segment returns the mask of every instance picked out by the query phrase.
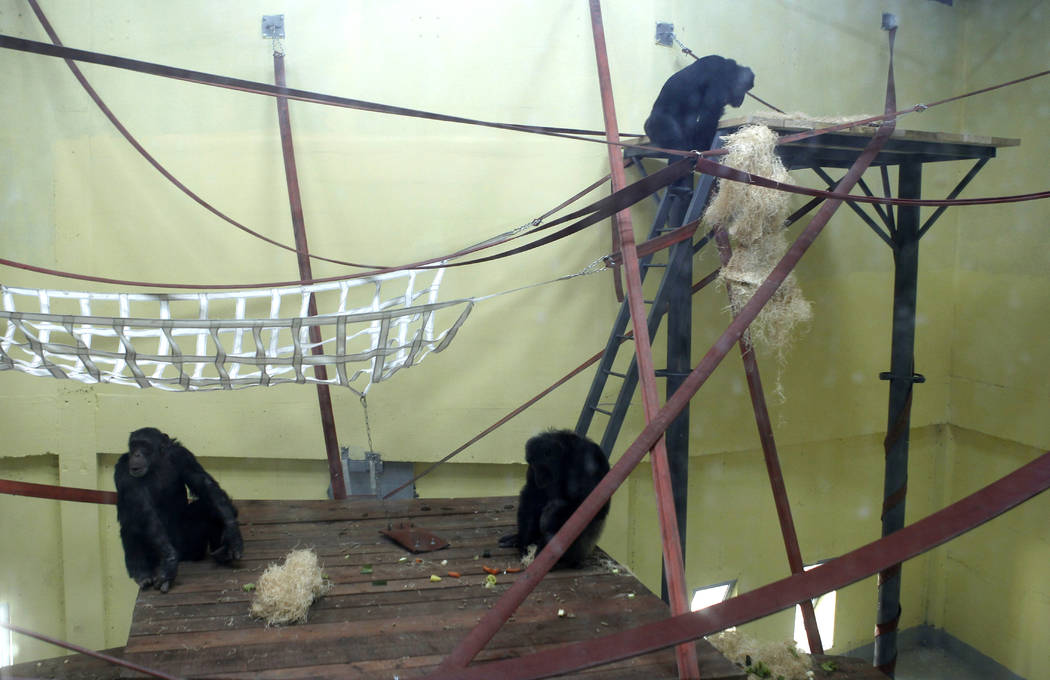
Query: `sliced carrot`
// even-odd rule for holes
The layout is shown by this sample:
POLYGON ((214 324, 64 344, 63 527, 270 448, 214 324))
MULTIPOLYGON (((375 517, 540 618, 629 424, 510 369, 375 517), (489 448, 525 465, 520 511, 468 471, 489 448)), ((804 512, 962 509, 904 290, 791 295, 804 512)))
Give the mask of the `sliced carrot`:
POLYGON ((460 573, 455 571, 449 571, 447 573, 449 577, 458 578, 462 577, 460 573))
POLYGON ((483 565, 482 568, 486 573, 494 575, 498 575, 500 572, 500 570, 495 568, 483 565))

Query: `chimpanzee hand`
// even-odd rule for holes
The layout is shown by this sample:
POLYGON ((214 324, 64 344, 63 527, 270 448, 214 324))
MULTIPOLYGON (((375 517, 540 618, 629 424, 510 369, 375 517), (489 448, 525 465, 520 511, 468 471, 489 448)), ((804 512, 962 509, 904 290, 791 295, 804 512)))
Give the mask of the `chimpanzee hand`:
POLYGON ((243 541, 237 524, 234 522, 226 525, 223 531, 220 546, 211 552, 212 557, 219 563, 226 563, 240 559, 243 553, 243 541))

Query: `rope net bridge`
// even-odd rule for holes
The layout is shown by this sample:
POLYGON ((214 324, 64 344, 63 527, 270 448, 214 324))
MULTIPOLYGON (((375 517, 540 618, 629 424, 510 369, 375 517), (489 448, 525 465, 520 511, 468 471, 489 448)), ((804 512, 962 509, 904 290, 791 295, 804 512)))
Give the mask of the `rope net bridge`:
POLYGON ((18 370, 32 375, 178 391, 233 389, 289 383, 323 383, 344 386, 363 396, 371 384, 386 380, 399 370, 419 363, 428 353, 445 350, 475 305, 473 299, 437 300, 444 269, 396 271, 368 278, 263 290, 173 294, 96 293, 0 287, 0 370, 18 370), (330 367, 327 380, 318 380, 308 368, 320 365, 330 367), (310 327, 321 329, 321 343, 310 342, 310 327), (320 314, 310 317, 306 311, 312 295, 320 314), (323 354, 311 354, 315 345, 323 348, 323 354))

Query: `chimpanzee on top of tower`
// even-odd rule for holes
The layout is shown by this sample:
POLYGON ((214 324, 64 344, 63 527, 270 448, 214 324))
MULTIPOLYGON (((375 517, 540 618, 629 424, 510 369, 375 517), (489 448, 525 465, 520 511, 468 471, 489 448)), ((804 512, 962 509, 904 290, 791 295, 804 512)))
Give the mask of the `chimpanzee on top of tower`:
POLYGON ((155 428, 149 427, 131 432, 129 439, 129 451, 118 458, 114 474, 117 496, 117 514, 128 574, 142 588, 154 587, 166 593, 175 579, 179 560, 202 560, 209 552, 216 561, 224 564, 241 558, 243 543, 237 522, 237 511, 227 494, 203 468, 191 452, 174 439, 155 428), (197 500, 187 500, 187 486, 197 500))
MULTIPOLYGON (((517 547, 523 556, 532 544, 537 545, 537 551, 542 550, 610 469, 606 456, 598 445, 570 430, 549 430, 529 439, 525 446, 528 465, 526 482, 520 493, 517 517, 517 532, 502 537, 498 543, 503 547, 517 547)), ((591 553, 602 531, 609 507, 608 501, 559 560, 558 565, 578 568, 591 553)))
POLYGON ((710 148, 726 105, 740 106, 749 90, 754 86, 754 74, 750 68, 737 64, 734 60, 715 55, 708 55, 670 76, 663 86, 644 125, 645 131, 654 146, 672 149, 704 151, 710 148))

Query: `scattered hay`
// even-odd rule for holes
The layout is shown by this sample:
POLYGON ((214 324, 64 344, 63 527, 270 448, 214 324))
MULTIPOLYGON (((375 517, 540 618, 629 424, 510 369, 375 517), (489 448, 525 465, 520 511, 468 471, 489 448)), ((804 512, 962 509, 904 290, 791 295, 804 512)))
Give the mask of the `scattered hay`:
MULTIPOLYGON (((790 195, 785 192, 720 179, 716 193, 703 217, 711 225, 726 228, 733 251, 731 261, 721 270, 720 279, 730 293, 730 308, 735 315, 748 301, 789 247, 782 228, 789 207, 790 195)), ((808 322, 812 316, 811 304, 803 297, 795 275, 790 274, 749 328, 750 340, 773 350, 781 364, 799 325, 808 322)), ((748 125, 723 140, 728 151, 723 161, 725 165, 750 173, 786 183, 791 179, 781 161, 774 152, 777 135, 763 125, 748 125)))
POLYGON ((715 647, 728 659, 747 670, 749 677, 753 673, 756 677, 789 680, 807 680, 813 677, 811 656, 797 649, 795 641, 786 641, 775 643, 760 641, 739 631, 726 631, 706 638, 715 647))
MULTIPOLYGON (((874 114, 861 113, 857 114, 828 116, 817 116, 797 111, 785 112, 762 111, 754 114, 753 118, 770 119, 810 127, 812 123, 827 125, 836 125, 853 121, 862 120, 873 117, 874 114)), ((873 126, 870 123, 860 127, 873 126)))
POLYGON ((283 565, 270 564, 258 580, 251 608, 251 616, 266 619, 267 625, 306 622, 309 608, 314 600, 327 592, 332 585, 323 578, 317 556, 312 550, 300 549, 288 553, 283 565))
POLYGON ((528 567, 534 560, 536 556, 539 547, 535 544, 530 544, 527 548, 526 552, 521 558, 521 563, 524 567, 528 567))

